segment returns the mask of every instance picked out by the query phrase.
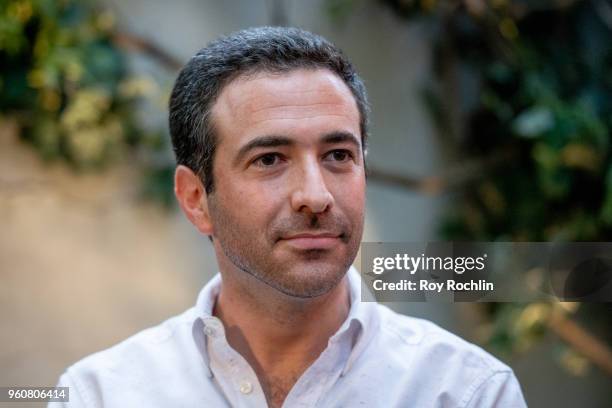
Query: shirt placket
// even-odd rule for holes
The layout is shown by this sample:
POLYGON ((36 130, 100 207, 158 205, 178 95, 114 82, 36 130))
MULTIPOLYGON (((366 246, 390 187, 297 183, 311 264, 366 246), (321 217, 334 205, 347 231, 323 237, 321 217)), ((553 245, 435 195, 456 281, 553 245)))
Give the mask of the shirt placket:
POLYGON ((330 340, 328 346, 317 359, 304 373, 288 394, 283 406, 289 408, 300 407, 304 408, 309 407, 316 407, 318 403, 326 392, 335 384, 341 374, 344 365, 350 352, 350 344, 349 333, 345 332, 338 338, 330 340))
POLYGON ((229 346, 222 323, 215 317, 204 318, 204 333, 206 337, 210 368, 215 380, 223 392, 232 407, 267 407, 265 395, 254 371, 242 356, 229 346))

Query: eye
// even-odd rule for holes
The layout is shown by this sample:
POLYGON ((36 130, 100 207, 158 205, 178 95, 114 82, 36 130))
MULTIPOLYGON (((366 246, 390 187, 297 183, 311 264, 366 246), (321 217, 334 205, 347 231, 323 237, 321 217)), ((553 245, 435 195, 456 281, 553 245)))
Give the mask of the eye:
POLYGON ((340 162, 344 162, 353 158, 353 154, 348 150, 341 149, 337 149, 330 152, 325 157, 333 161, 340 162))
POLYGON ((281 160, 281 156, 277 153, 267 153, 260 156, 253 161, 253 164, 257 166, 264 167, 271 167, 277 165, 281 160))

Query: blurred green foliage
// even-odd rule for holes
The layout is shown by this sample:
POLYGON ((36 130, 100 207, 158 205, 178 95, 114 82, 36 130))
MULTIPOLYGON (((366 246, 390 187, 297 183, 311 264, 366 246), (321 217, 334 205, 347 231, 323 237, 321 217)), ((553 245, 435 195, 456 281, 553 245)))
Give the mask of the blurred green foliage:
POLYGON ((570 6, 561 7, 551 0, 546 8, 540 1, 537 8, 512 9, 514 3, 529 7, 529 2, 500 2, 499 9, 488 9, 480 15, 470 14, 469 10, 457 11, 447 20, 443 47, 454 49, 460 61, 478 80, 477 101, 467 110, 465 132, 460 148, 464 155, 492 156, 503 150, 517 152, 513 160, 509 160, 466 189, 462 205, 457 209, 454 220, 447 223, 443 233, 454 239, 501 239, 527 241, 549 240, 592 241, 606 240, 612 231, 612 168, 610 138, 612 120, 612 31, 597 14, 593 2, 577 2, 570 6))
MULTIPOLYGON (((438 78, 449 86, 433 86, 426 91, 428 104, 440 130, 455 130, 451 142, 457 158, 476 158, 507 157, 498 165, 484 169, 453 195, 457 198, 441 228, 442 237, 453 240, 506 241, 608 241, 612 235, 612 3, 605 1, 513 0, 418 1, 382 0, 400 16, 425 20, 432 25, 435 71, 438 78)), ((546 316, 546 305, 489 304, 492 320, 486 338, 498 351, 510 353, 525 350, 545 335, 545 319, 532 316, 546 316)), ((573 306, 567 311, 596 333, 606 343, 611 344, 612 315, 608 304, 573 306)), ((560 354, 560 361, 575 374, 583 373, 580 355, 571 350, 560 354)))
POLYGON ((20 130, 20 136, 27 141, 47 160, 61 160, 69 163, 77 170, 99 169, 120 158, 138 160, 142 152, 154 152, 166 148, 163 132, 145 129, 137 119, 139 101, 156 93, 158 88, 156 83, 145 77, 136 77, 129 74, 126 56, 113 42, 114 18, 111 12, 100 10, 91 2, 66 0, 5 0, 0 3, 0 112, 17 120, 20 130))

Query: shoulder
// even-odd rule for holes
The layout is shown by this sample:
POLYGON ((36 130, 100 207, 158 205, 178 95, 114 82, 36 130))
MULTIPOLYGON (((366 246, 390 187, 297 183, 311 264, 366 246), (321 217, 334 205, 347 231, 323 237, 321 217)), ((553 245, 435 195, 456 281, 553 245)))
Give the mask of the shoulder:
POLYGON ((494 372, 499 371, 511 371, 510 367, 478 346, 465 340, 430 321, 399 314, 382 305, 377 305, 380 321, 380 328, 386 340, 397 342, 398 346, 404 345, 412 349, 418 349, 421 356, 426 356, 435 360, 445 360, 447 365, 460 362, 466 367, 476 367, 494 372))
POLYGON ((71 383, 82 397, 94 394, 99 397, 116 389, 147 389, 163 383, 170 377, 189 372, 193 369, 188 364, 194 361, 193 357, 197 352, 192 335, 193 318, 196 316, 192 308, 182 314, 169 319, 154 327, 146 329, 107 349, 88 356, 68 367, 60 380, 71 383))
POLYGON ((196 339, 199 327, 196 308, 191 308, 180 315, 173 317, 154 327, 142 331, 134 335, 114 346, 86 357, 69 367, 60 378, 58 386, 70 387, 70 407, 113 407, 136 406, 156 407, 179 406, 187 407, 196 406, 224 406, 223 397, 217 392, 215 384, 210 380, 208 368, 203 362, 203 345, 196 339))
POLYGON ((379 360, 386 375, 391 374, 403 390, 410 389, 411 397, 427 401, 434 396, 448 405, 462 407, 471 406, 488 406, 482 401, 513 401, 513 405, 503 404, 499 406, 525 407, 520 386, 511 368, 507 365, 480 347, 467 341, 427 320, 401 315, 381 305, 375 305, 379 323, 378 332, 368 354, 367 360, 379 360), (408 384, 419 384, 418 388, 413 388, 408 384))

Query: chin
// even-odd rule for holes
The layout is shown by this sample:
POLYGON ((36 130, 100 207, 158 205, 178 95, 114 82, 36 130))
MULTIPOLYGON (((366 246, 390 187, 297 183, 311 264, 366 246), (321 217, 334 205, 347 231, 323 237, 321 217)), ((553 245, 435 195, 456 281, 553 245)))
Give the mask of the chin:
POLYGON ((300 298, 312 298, 325 295, 337 286, 345 275, 350 265, 346 267, 331 266, 327 264, 308 263, 310 264, 300 268, 293 268, 285 273, 282 279, 276 279, 268 283, 276 289, 289 296, 300 298))

